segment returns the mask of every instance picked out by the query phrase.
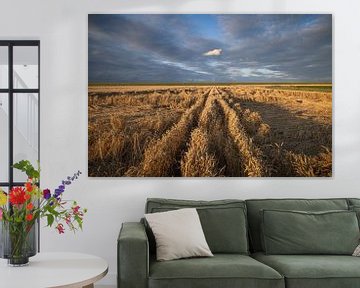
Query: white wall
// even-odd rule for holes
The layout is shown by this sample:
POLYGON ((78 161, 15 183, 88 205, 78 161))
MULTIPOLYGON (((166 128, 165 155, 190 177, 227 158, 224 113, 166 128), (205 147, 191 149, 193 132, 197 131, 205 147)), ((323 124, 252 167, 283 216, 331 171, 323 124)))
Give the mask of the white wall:
POLYGON ((137 221, 143 214, 145 199, 151 197, 185 198, 198 199, 284 197, 359 197, 360 175, 359 169, 360 157, 360 87, 359 79, 360 43, 358 27, 360 27, 360 2, 356 0, 286 0, 282 1, 260 0, 230 0, 226 1, 212 0, 185 0, 179 1, 154 0, 0 0, 0 39, 41 39, 41 157, 43 186, 54 187, 65 176, 80 168, 84 173, 80 180, 71 187, 66 195, 70 198, 75 198, 90 210, 85 221, 84 231, 74 236, 70 233, 60 236, 48 229, 42 229, 42 241, 41 246, 43 251, 76 251, 96 254, 105 258, 110 264, 109 276, 101 283, 115 284, 116 276, 116 241, 121 223, 125 221, 137 221), (93 179, 87 177, 87 13, 165 13, 283 13, 314 12, 334 14, 334 119, 334 176, 330 179, 171 179, 129 179, 123 178, 93 179))

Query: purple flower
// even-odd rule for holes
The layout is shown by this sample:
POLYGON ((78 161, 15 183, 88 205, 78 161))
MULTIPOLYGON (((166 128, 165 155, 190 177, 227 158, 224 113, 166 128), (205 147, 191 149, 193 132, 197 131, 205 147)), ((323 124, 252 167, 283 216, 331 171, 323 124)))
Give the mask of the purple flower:
POLYGON ((43 192, 43 196, 46 200, 50 198, 51 197, 51 193, 49 189, 44 189, 43 192))
POLYGON ((78 179, 78 176, 83 173, 82 172, 78 170, 78 172, 74 173, 73 177, 68 176, 66 179, 67 180, 62 180, 61 185, 59 185, 57 189, 55 189, 54 193, 54 197, 59 200, 60 196, 65 190, 67 185, 69 185, 76 179, 78 179))
POLYGON ((59 189, 55 189, 54 196, 56 198, 57 198, 65 191, 60 189, 59 189))

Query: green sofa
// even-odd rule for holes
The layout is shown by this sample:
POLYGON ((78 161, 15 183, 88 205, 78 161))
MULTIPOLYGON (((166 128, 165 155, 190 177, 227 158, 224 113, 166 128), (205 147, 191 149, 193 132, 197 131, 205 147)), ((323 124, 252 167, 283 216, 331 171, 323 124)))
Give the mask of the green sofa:
MULTIPOLYGON (((262 233, 262 219, 264 211, 309 211, 310 215, 305 217, 313 217, 311 213, 325 215, 320 217, 328 217, 326 213, 344 213, 346 225, 355 225, 358 233, 358 223, 355 212, 360 213, 360 199, 272 199, 203 201, 158 199, 147 199, 145 213, 162 212, 177 209, 191 207, 197 208, 205 236, 214 257, 185 259, 160 262, 155 260, 156 250, 154 236, 143 220, 136 223, 123 223, 118 240, 118 288, 125 288, 234 288, 334 288, 355 288, 360 287, 360 257, 354 257, 350 255, 315 255, 301 254, 301 249, 294 255, 269 255, 264 252, 264 241, 262 233), (356 223, 348 223, 349 214, 355 215, 356 223)), ((339 241, 333 245, 339 246, 339 241)))

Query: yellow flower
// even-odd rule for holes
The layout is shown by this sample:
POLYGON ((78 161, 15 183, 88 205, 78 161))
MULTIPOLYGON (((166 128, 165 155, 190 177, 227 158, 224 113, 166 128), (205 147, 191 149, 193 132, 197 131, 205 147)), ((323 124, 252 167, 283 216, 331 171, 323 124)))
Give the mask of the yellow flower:
POLYGON ((7 197, 5 193, 0 189, 0 206, 3 206, 7 204, 7 197))

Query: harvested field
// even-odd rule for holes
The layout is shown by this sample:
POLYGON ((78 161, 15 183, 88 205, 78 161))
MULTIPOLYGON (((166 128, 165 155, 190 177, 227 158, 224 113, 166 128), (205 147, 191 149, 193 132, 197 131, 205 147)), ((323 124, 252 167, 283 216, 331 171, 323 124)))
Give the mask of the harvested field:
POLYGON ((189 177, 327 177, 332 176, 332 100, 331 85, 288 84, 256 85, 180 86, 173 85, 141 86, 123 86, 119 85, 89 86, 89 123, 88 172, 90 177, 178 177, 182 176, 189 177))

